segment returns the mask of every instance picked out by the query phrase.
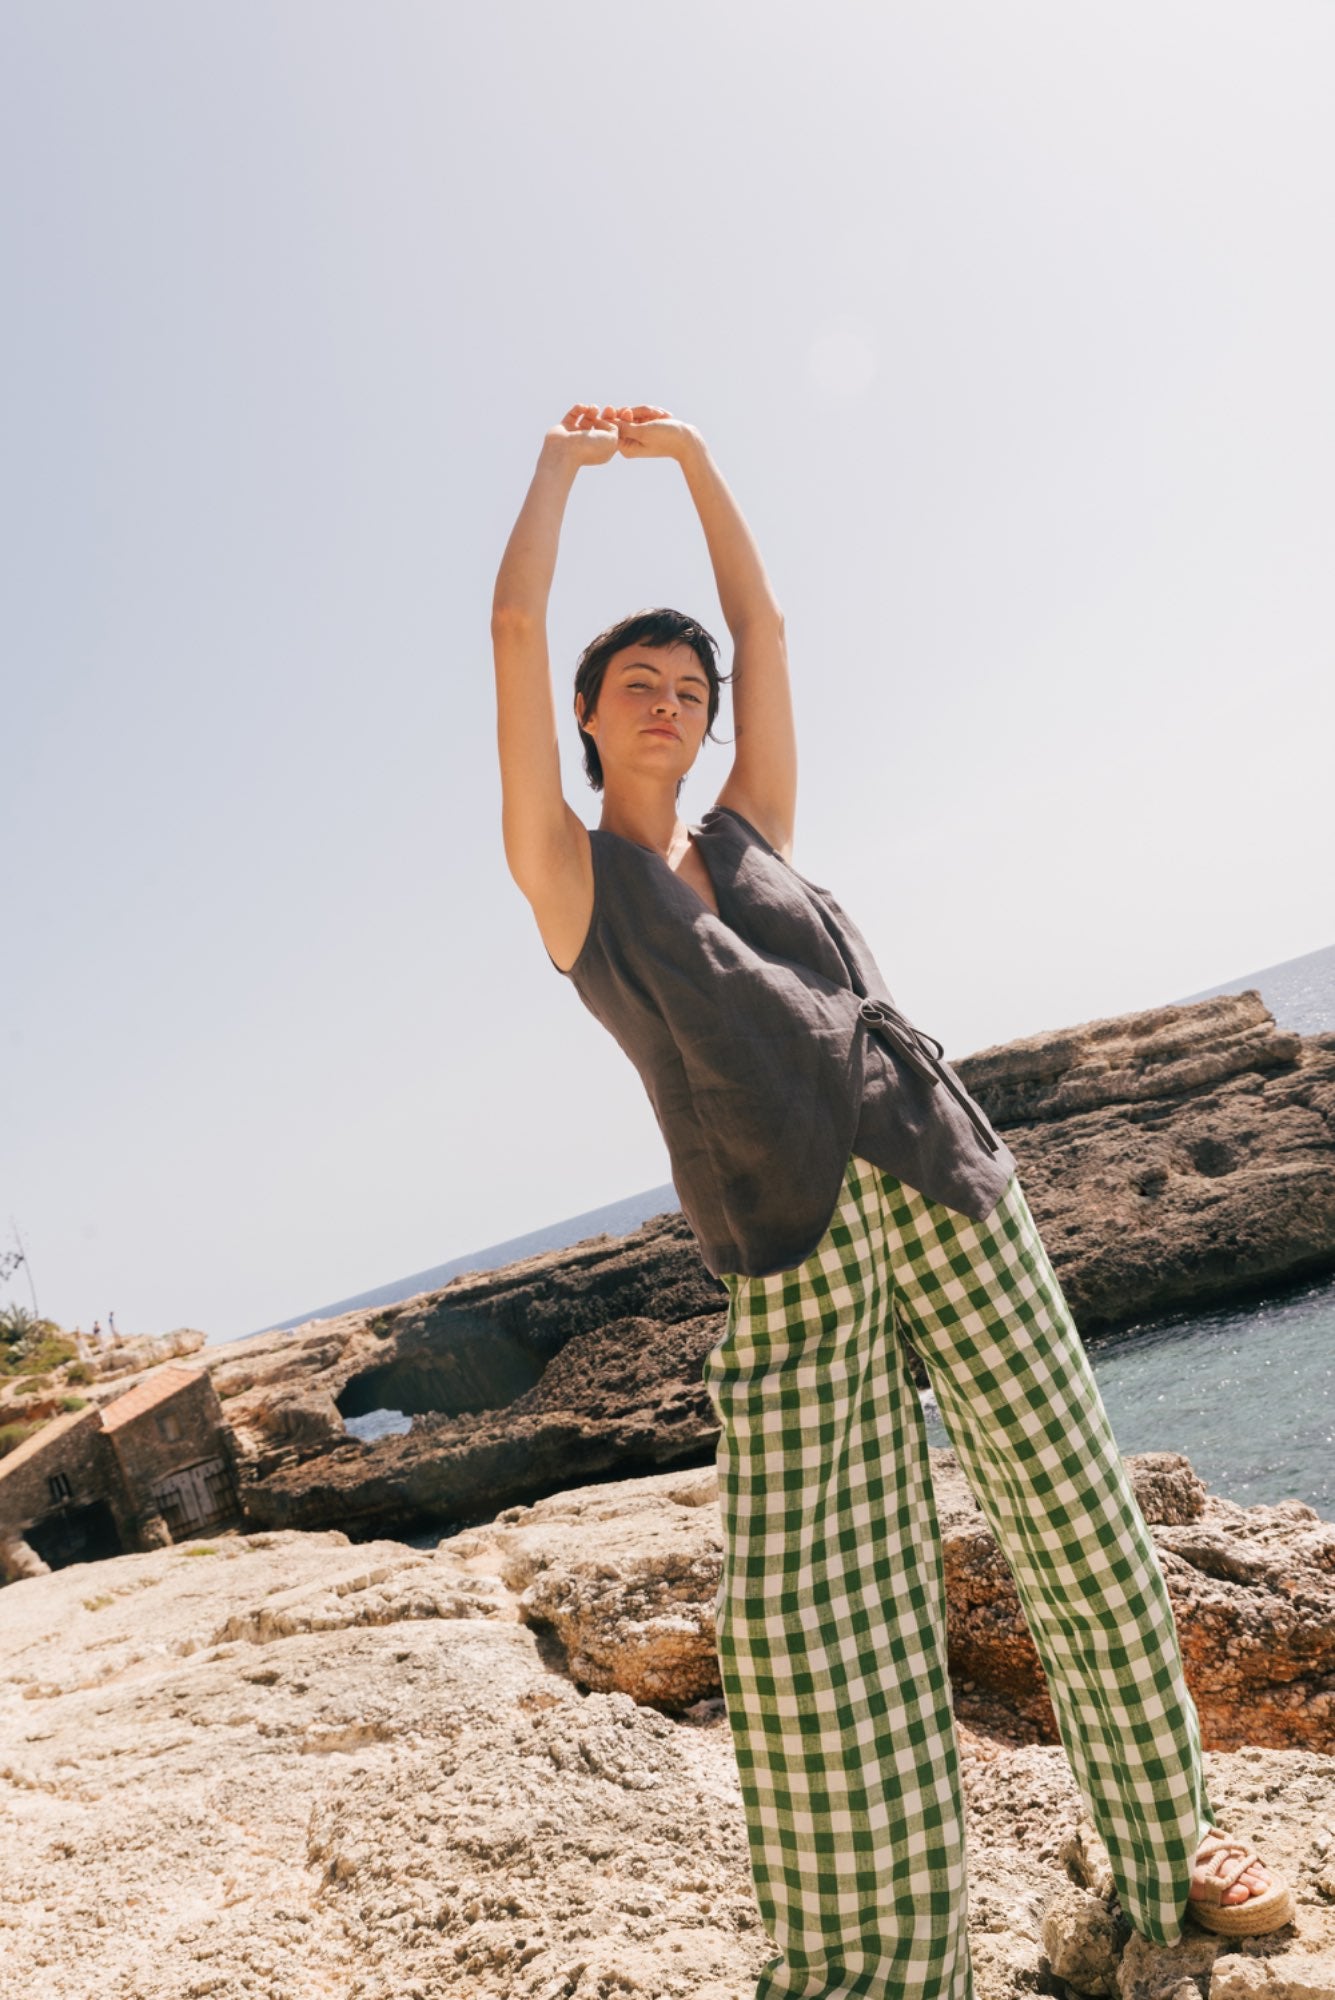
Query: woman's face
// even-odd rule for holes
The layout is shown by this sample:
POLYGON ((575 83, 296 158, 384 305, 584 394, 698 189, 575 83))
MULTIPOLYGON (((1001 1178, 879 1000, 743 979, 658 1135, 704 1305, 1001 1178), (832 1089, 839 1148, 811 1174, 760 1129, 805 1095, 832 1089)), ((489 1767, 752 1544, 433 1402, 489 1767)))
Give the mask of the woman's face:
POLYGON ((659 773, 674 784, 694 763, 708 726, 709 683, 696 651, 683 641, 664 647, 629 645, 614 653, 607 664, 593 715, 581 720, 596 744, 606 780, 609 772, 659 773))

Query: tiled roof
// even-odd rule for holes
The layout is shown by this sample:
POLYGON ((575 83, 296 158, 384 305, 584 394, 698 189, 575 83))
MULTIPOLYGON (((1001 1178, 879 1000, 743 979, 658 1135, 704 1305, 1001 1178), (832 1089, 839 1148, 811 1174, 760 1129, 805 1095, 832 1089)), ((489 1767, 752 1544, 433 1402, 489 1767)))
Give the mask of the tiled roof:
POLYGON ((112 1431, 135 1419, 180 1391, 209 1371, 164 1364, 154 1369, 145 1380, 104 1406, 102 1410, 103 1430, 112 1431))

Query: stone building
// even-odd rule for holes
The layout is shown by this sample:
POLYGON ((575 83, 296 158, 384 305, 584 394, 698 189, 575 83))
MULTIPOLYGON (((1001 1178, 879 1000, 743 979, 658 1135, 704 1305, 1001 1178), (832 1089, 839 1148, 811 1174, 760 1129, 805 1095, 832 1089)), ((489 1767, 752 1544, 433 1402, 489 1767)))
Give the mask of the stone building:
POLYGON ((159 1546, 239 1523, 235 1449, 209 1372, 169 1364, 156 1368, 134 1387, 105 1404, 67 1413, 47 1424, 0 1461, 0 1544, 9 1544, 9 1555, 0 1559, 11 1576, 159 1546))

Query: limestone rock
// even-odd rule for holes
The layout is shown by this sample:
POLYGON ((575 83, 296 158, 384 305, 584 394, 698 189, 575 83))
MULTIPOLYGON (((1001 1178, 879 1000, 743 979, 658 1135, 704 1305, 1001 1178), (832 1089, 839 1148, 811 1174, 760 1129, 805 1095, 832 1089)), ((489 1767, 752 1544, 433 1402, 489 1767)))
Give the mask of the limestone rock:
POLYGON ((529 1507, 507 1509, 488 1527, 465 1531, 448 1544, 456 1555, 487 1556, 517 1599, 520 1616, 535 1626, 550 1629, 564 1649, 567 1671, 584 1688, 622 1691, 677 1713, 720 1691, 714 1627, 715 1595, 721 1574, 722 1542, 716 1475, 713 1469, 590 1486, 550 1497, 529 1507))
MULTIPOLYGON (((561 1643, 570 1671, 585 1688, 618 1689, 677 1713, 719 1690, 712 1620, 723 1555, 713 1465, 557 1493, 453 1537, 448 1546, 486 1560, 515 1593, 520 1615, 561 1643)), ((1206 1747, 1259 1743, 1335 1751, 1335 1529, 1297 1501, 1240 1509, 1212 1497, 1181 1454, 1147 1453, 1126 1458, 1129 1477, 1161 1552, 1206 1747)), ((1011 1575, 952 1451, 932 1447, 930 1458, 946 1569, 948 1640, 957 1716, 974 1730, 1021 1740, 1057 1742, 1055 1718, 1011 1575)))
POLYGON ((1208 1990, 1208 2000, 1332 2000, 1335 1995, 1335 1951, 1289 1952, 1261 1957, 1241 1952, 1216 1961, 1208 1990))
POLYGON ((1189 1923, 1179 1943, 1168 1948, 1153 1944, 1132 1932, 1121 1958, 1115 1992, 1120 2000, 1200 2000, 1209 1991, 1212 1972, 1226 1941, 1189 1923))
POLYGON ((0 1537, 0 1582, 6 1583, 50 1573, 50 1567, 30 1546, 21 1535, 7 1534, 0 1537))
MULTIPOLYGON (((241 1490, 249 1525, 311 1527, 337 1523, 361 1535, 381 1526, 403 1531, 425 1523, 455 1524, 489 1518, 496 1510, 618 1470, 626 1473, 713 1457, 719 1433, 702 1378, 704 1356, 723 1334, 723 1318, 713 1312, 676 1321, 627 1317, 571 1334, 531 1386, 501 1409, 417 1415, 412 1431, 367 1445, 349 1439, 308 1458, 290 1458, 267 1471, 254 1465, 241 1490)), ((271 1428, 281 1411, 295 1436, 299 1412, 312 1412, 316 1391, 306 1387, 299 1399, 270 1408, 262 1421, 271 1428)))
POLYGON ((180 1995, 354 1993, 364 2000, 402 2000, 411 1993, 493 2000, 620 1993, 741 2000, 770 1952, 751 1896, 740 1795, 725 1719, 674 1722, 618 1693, 584 1695, 546 1664, 534 1634, 513 1615, 480 1616, 461 1588, 467 1566, 384 1541, 352 1548, 340 1534, 220 1538, 212 1555, 185 1546, 67 1569, 10 1588, 0 1647, 0 1849, 6 1856, 2 1993, 54 2000, 180 2000, 180 1995))
POLYGON ((1187 1671, 1207 1743, 1222 1748, 1250 1743, 1335 1748, 1335 1527, 1298 1500, 1245 1508, 1212 1495, 1198 1521, 1156 1529, 1156 1540, 1177 1617, 1187 1671))
MULTIPOLYGON (((207 1333, 196 1328, 179 1328, 160 1335, 119 1335, 94 1342, 89 1338, 84 1341, 84 1365, 95 1378, 113 1378, 131 1374, 137 1375, 170 1360, 198 1354, 207 1344, 207 1333)), ((118 1379, 113 1393, 122 1394, 127 1385, 118 1379)))
MULTIPOLYGON (((214 1346, 207 1353, 218 1391, 239 1429, 278 1436, 294 1426, 285 1409, 318 1395, 343 1418, 383 1408, 449 1418, 516 1408, 570 1341, 624 1321, 666 1327, 725 1311, 727 1291, 703 1268, 684 1217, 676 1211, 652 1219, 625 1237, 595 1236, 568 1248, 525 1258, 492 1271, 462 1273, 438 1289, 380 1309, 356 1310, 289 1331, 268 1333, 214 1346)), ((568 1408, 582 1409, 582 1391, 598 1394, 601 1370, 572 1366, 564 1377, 568 1408)))
MULTIPOLYGON (((1207 1493, 1186 1459, 1177 1453, 1128 1454, 1126 1468, 1155 1540, 1170 1591, 1188 1678, 1208 1747, 1226 1748, 1248 1743, 1335 1750, 1335 1527, 1298 1500, 1245 1508, 1207 1493)), ((1055 1719, 1012 1578, 952 1452, 933 1449, 931 1456, 946 1567, 951 1672, 973 1687, 956 1695, 962 1716, 999 1702, 1039 1740, 1056 1741, 1055 1719)))
MULTIPOLYGON (((619 1545, 611 1563, 634 1583, 631 1536, 592 1488, 565 1518, 539 1510, 442 1543, 433 1553, 384 1540, 354 1546, 342 1533, 233 1535, 56 1571, 9 1587, 0 1632, 0 1849, 6 1860, 0 1993, 67 2000, 179 2000, 181 1996, 358 1994, 358 2000, 610 2000, 748 2000, 772 1950, 754 1902, 736 1766, 722 1704, 703 1700, 674 1716, 619 1691, 582 1693, 519 1606, 535 1580, 579 1554, 555 1539, 578 1523, 619 1545), (507 1538, 519 1591, 496 1565, 507 1538)), ((969 1844, 969 1913, 976 2000, 1007 2000, 1077 1988, 1054 1972, 1044 1940, 1071 1951, 1075 1929, 1046 1919, 1069 1904, 1071 1853, 1098 1868, 1063 1752, 1033 1744, 963 1765, 969 1844)), ((1308 1993, 1335 1941, 1335 1910, 1318 1887, 1335 1826, 1335 1759, 1295 1750, 1208 1754, 1207 1779, 1220 1822, 1257 1839, 1297 1885, 1298 1924, 1268 1940, 1185 1942, 1236 1981, 1220 1995, 1308 1993)), ((1103 1926, 1084 1882, 1084 1975, 1108 1976, 1089 1940, 1124 1935, 1112 1894, 1103 1926)), ((672 1508, 705 1524, 710 1500, 679 1472, 672 1508)), ((644 1534, 670 1556, 666 1531, 645 1515, 644 1534)), ((1128 1940, 1117 1964, 1121 1972, 1143 1966, 1128 1940)))
POLYGON ((1118 1924, 1102 1898, 1072 1884, 1058 1890, 1044 1915, 1041 1940, 1053 1974, 1067 1982, 1084 1996, 1111 1996, 1117 1993, 1118 1962, 1128 1925, 1119 1938, 1118 1924))
POLYGON ((1104 1900, 1110 1899, 1115 1891, 1110 1861, 1105 1847, 1091 1821, 1083 1816, 1060 1845, 1059 1858, 1073 1882, 1104 1900))

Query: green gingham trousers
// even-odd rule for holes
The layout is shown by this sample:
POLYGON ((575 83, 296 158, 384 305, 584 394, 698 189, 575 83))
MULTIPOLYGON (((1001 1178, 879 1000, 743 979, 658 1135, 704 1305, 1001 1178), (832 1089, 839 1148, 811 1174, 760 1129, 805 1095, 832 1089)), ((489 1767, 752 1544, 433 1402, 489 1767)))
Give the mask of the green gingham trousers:
POLYGON ((1129 1484, 1088 1359, 1016 1175, 980 1223, 852 1155, 827 1234, 802 1265, 766 1277, 724 1274, 730 1300, 725 1336, 707 1355, 703 1378, 721 1428, 717 1457, 725 1555, 715 1610, 721 1678, 742 1789, 756 1902, 778 1953, 761 1971, 754 2000, 971 2000, 964 1817, 948 1674, 944 1568, 922 1412, 900 1332, 923 1359, 951 1444, 1013 1575, 1074 1778, 1107 1850, 1125 1915, 1146 1940, 1167 1945, 1180 1939, 1194 1852, 1213 1817, 1205 1789, 1197 1713, 1184 1679, 1174 1614, 1152 1539, 1129 1484))

